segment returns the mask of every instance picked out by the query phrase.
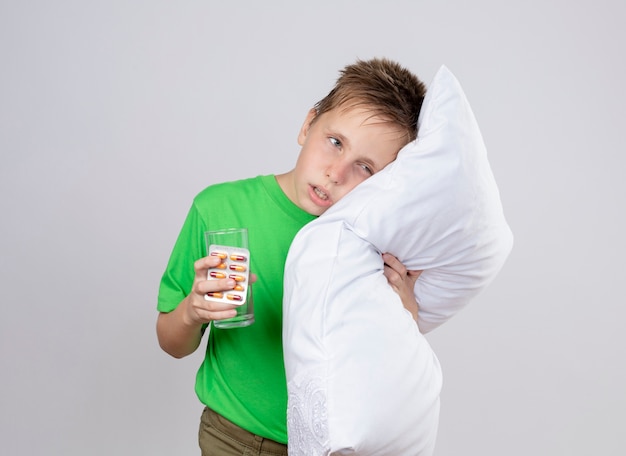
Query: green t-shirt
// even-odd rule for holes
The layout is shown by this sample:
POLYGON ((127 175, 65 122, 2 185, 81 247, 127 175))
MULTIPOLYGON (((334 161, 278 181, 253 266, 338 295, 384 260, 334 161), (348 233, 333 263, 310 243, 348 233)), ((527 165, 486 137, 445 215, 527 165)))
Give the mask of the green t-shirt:
POLYGON ((206 256, 204 232, 209 230, 243 227, 248 229, 250 256, 250 270, 259 277, 253 286, 255 323, 245 328, 210 329, 205 358, 197 373, 196 392, 201 402, 236 424, 252 433, 283 443, 287 442, 286 419, 287 395, 282 346, 282 309, 284 265, 291 242, 301 227, 316 217, 299 208, 286 197, 272 175, 210 186, 196 196, 176 243, 161 281, 158 299, 158 311, 170 312, 190 293, 194 277, 193 261, 206 256))

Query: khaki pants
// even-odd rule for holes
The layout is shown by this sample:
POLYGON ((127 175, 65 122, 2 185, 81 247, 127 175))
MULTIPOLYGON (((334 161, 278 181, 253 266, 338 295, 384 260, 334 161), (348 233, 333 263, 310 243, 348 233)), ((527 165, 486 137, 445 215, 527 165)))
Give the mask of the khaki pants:
POLYGON ((287 446, 283 444, 253 434, 241 428, 210 409, 206 406, 202 414, 199 432, 199 442, 202 456, 287 456, 287 446))

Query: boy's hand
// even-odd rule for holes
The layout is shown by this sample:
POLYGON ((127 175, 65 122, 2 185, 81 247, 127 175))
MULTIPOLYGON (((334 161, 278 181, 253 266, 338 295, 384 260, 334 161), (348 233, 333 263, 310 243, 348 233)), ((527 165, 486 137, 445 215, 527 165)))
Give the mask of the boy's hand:
POLYGON ((414 293, 414 286, 422 271, 407 270, 405 266, 394 256, 388 253, 382 255, 384 263, 384 274, 392 288, 398 293, 404 306, 412 315, 416 323, 418 318, 418 305, 414 293))
MULTIPOLYGON (((194 262, 195 277, 190 294, 182 300, 180 304, 171 312, 160 312, 157 321, 157 335, 160 345, 165 352, 177 358, 181 358, 194 352, 200 344, 202 333, 201 329, 202 325, 214 320, 220 320, 236 316, 236 305, 217 301, 210 301, 205 299, 205 293, 210 292, 222 292, 233 289, 236 281, 229 279, 207 280, 208 270, 218 265, 221 260, 217 257, 208 256, 194 262)), ((251 284, 257 280, 256 274, 250 274, 249 279, 251 284)))
MULTIPOLYGON (((198 260, 194 263, 195 277, 191 292, 188 298, 188 302, 186 307, 185 318, 189 324, 204 324, 214 320, 219 320, 236 317, 236 305, 205 299, 206 292, 223 292, 234 289, 236 283, 235 280, 227 278, 223 279, 207 279, 209 269, 217 266, 221 260, 215 256, 207 256, 198 260)), ((250 283, 256 282, 256 274, 250 274, 250 283)))

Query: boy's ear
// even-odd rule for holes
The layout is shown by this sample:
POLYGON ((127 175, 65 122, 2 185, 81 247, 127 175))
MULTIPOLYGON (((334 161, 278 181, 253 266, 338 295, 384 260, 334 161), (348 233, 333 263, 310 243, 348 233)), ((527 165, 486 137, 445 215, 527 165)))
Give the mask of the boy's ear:
POLYGON ((311 108, 308 112, 303 124, 299 132, 298 137, 298 145, 303 146, 307 135, 311 125, 313 121, 317 116, 317 112, 315 108, 311 108))

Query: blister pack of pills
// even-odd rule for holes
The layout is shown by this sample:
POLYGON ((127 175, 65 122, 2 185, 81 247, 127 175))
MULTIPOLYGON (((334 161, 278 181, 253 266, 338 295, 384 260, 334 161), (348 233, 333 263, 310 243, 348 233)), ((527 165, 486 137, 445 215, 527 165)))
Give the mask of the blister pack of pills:
POLYGON ((241 305, 245 303, 249 284, 249 250, 244 248, 218 245, 209 245, 209 255, 220 257, 221 263, 216 267, 210 268, 208 272, 208 280, 215 280, 229 278, 236 280, 236 284, 234 289, 221 292, 210 292, 205 295, 205 299, 210 300, 226 302, 233 304, 241 305))

